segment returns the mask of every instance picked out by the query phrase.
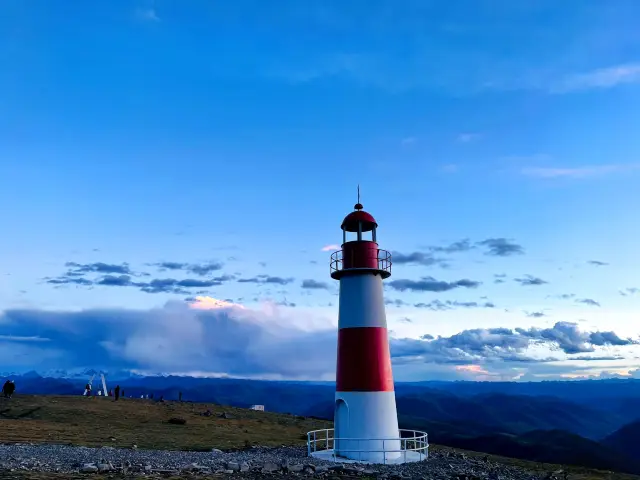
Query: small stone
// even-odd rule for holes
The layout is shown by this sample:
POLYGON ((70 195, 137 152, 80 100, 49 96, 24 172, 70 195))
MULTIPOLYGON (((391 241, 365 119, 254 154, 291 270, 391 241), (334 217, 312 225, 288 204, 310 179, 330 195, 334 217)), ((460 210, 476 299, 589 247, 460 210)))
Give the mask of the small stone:
POLYGON ((112 470, 111 466, 107 463, 99 463, 97 466, 98 470, 101 472, 107 472, 111 470, 112 470))
POLYGON ((248 463, 246 462, 242 462, 240 465, 240 471, 243 472, 248 472, 250 469, 250 467, 248 463))
POLYGON ((277 471, 278 471, 282 468, 280 466, 272 462, 265 462, 263 466, 262 471, 264 473, 269 473, 277 471))
POLYGON ((296 464, 292 465, 289 465, 287 468, 289 472, 297 473, 298 472, 302 472, 304 468, 304 465, 300 464, 296 464))
POLYGON ((92 464, 85 464, 80 471, 82 472, 80 473, 96 473, 99 471, 98 467, 92 464))
POLYGON ((223 473, 228 474, 233 474, 234 472, 234 470, 228 469, 226 470, 224 470, 223 473))
POLYGON ((227 462, 226 464, 226 468, 227 470, 236 471, 240 471, 240 464, 237 462, 227 462))

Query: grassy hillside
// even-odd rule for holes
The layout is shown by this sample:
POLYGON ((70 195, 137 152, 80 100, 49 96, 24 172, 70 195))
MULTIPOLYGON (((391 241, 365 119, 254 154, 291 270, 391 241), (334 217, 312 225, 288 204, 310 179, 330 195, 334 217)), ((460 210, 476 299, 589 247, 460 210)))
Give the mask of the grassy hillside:
POLYGON ((640 450, 640 419, 624 426, 617 431, 605 438, 602 442, 605 445, 609 447, 625 453, 630 456, 637 457, 640 450))
POLYGON ((12 443, 19 442, 35 442, 70 443, 87 446, 98 446, 131 447, 134 443, 140 448, 182 450, 242 448, 247 444, 267 446, 304 443, 303 436, 307 431, 330 427, 330 422, 209 404, 168 402, 158 403, 150 400, 126 399, 115 402, 110 397, 52 396, 17 396, 8 401, 0 400, 0 441, 12 443), (167 422, 173 417, 183 418, 187 421, 186 425, 175 425, 167 422), (233 418, 220 418, 218 414, 225 413, 233 418), (212 412, 211 416, 200 415, 208 410, 212 412))

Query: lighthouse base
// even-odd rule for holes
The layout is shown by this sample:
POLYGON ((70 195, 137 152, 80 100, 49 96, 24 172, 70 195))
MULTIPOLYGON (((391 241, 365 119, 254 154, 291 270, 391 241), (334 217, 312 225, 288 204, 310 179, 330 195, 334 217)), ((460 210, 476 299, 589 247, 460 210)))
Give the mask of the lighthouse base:
MULTIPOLYGON (((391 440, 388 444, 400 444, 400 449, 382 450, 376 446, 376 451, 368 451, 366 445, 368 440, 362 440, 359 452, 350 452, 347 456, 334 448, 335 443, 340 443, 340 439, 334 438, 334 429, 324 429, 307 433, 307 447, 309 456, 317 459, 334 462, 347 463, 376 464, 399 464, 423 461, 428 458, 428 437, 425 432, 408 430, 399 430, 400 437, 391 440)), ((352 442, 357 439, 347 439, 352 442)))
POLYGON ((319 450, 311 453, 311 457, 321 460, 348 464, 352 463, 369 464, 376 464, 381 463, 389 465, 394 464, 412 463, 426 460, 428 457, 426 453, 411 451, 403 451, 400 456, 395 458, 377 462, 376 461, 358 460, 337 456, 334 450, 319 450))
POLYGON ((342 457, 362 461, 367 461, 377 463, 385 463, 401 456, 402 447, 399 432, 394 391, 380 392, 347 392, 337 391, 335 396, 336 400, 334 422, 334 443, 333 448, 336 454, 342 457))

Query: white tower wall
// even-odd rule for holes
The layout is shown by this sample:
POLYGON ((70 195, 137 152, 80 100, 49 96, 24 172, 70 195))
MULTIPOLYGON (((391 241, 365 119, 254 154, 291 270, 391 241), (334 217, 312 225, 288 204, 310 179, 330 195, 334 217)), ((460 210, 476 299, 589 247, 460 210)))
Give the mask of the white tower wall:
MULTIPOLYGON (((340 280, 339 321, 339 330, 354 329, 363 333, 362 342, 369 342, 366 346, 375 357, 380 359, 381 365, 363 364, 360 379, 345 385, 339 385, 335 395, 335 424, 334 437, 349 440, 338 440, 334 447, 337 455, 355 460, 381 463, 398 458, 401 454, 395 396, 390 361, 382 279, 380 275, 374 275, 370 270, 343 276, 340 280), (371 378, 382 376, 390 380, 391 390, 386 387, 387 391, 363 391, 362 385, 376 383, 371 378), (384 330, 383 342, 372 343, 369 329, 384 330)), ((355 358, 351 359, 348 352, 353 351, 355 356, 359 350, 346 348, 339 360, 338 370, 348 369, 355 364, 359 364, 355 358)))

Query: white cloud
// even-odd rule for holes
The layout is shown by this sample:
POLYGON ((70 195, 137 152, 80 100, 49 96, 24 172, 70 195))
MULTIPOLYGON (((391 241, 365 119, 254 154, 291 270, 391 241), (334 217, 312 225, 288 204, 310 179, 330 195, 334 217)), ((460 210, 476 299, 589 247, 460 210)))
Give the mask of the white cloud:
POLYGON ((136 17, 143 21, 154 22, 158 22, 161 20, 158 16, 154 7, 150 7, 146 8, 140 8, 136 9, 136 17))
POLYGON ((208 310, 212 310, 224 308, 235 308, 244 309, 245 307, 241 305, 226 301, 220 300, 207 296, 196 296, 194 300, 189 303, 189 307, 193 309, 208 310))
POLYGON ((329 251, 333 251, 340 250, 341 248, 339 245, 335 244, 330 244, 321 248, 321 251, 325 252, 329 251))
MULTIPOLYGON (((153 373, 196 372, 239 377, 297 379, 331 379, 335 371, 337 332, 334 320, 304 309, 284 309, 269 303, 257 311, 211 300, 200 302, 215 305, 210 309, 192 308, 185 302, 170 303, 150 310, 97 309, 77 311, 9 310, 0 315, 0 360, 7 370, 97 368, 142 371, 153 373), (29 337, 36 331, 48 342, 14 342, 3 339, 29 337)), ((397 379, 409 379, 418 374, 437 373, 441 379, 467 378, 474 375, 479 378, 502 379, 547 372, 549 363, 590 352, 602 359, 612 356, 608 350, 605 357, 599 353, 604 349, 634 349, 635 341, 620 337, 612 332, 582 331, 575 323, 559 322, 549 328, 510 329, 502 328, 464 330, 450 336, 415 338, 391 338, 390 343, 397 379)), ((577 359, 573 363, 557 362, 556 374, 570 374, 587 369, 576 365, 577 359)), ((584 365, 594 365, 597 361, 583 360, 584 365)))
POLYGON ((535 163, 552 160, 552 156, 548 154, 544 153, 535 153, 537 154, 521 155, 513 155, 502 157, 501 160, 505 162, 516 163, 522 164, 525 163, 535 163))
POLYGON ((455 164, 446 164, 448 165, 443 165, 441 168, 442 171, 448 173, 455 173, 459 171, 459 166, 455 164))
POLYGON ((615 87, 624 84, 640 83, 640 63, 628 63, 599 69, 584 73, 574 74, 568 75, 552 86, 551 93, 565 93, 593 89, 603 89, 615 87))
POLYGON ((640 164, 611 164, 607 165, 597 165, 574 167, 526 167, 521 170, 522 175, 541 178, 558 178, 562 177, 569 178, 583 178, 599 176, 614 173, 636 170, 640 168, 640 164))
POLYGON ((0 335, 0 342, 6 341, 7 342, 47 342, 51 339, 38 336, 22 336, 4 335, 0 335))
POLYGON ((462 133, 457 136, 457 141, 463 143, 467 143, 481 139, 484 135, 477 133, 462 133))

